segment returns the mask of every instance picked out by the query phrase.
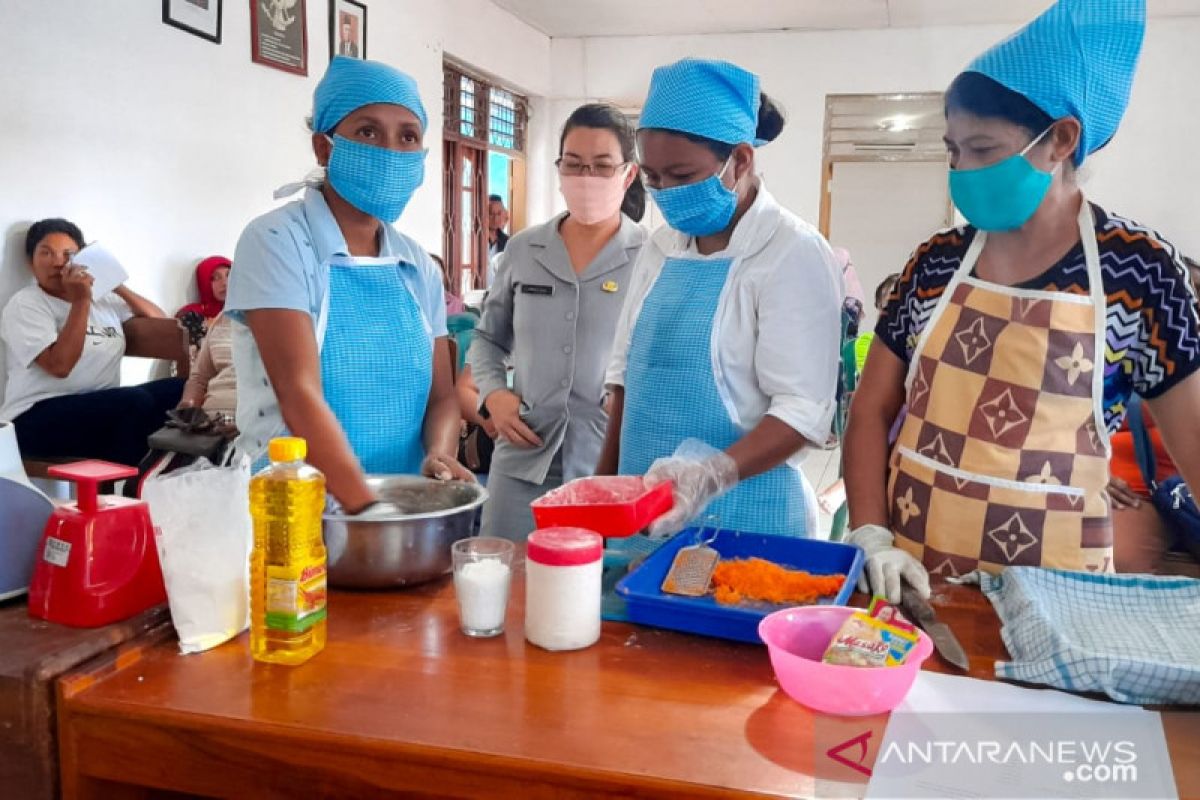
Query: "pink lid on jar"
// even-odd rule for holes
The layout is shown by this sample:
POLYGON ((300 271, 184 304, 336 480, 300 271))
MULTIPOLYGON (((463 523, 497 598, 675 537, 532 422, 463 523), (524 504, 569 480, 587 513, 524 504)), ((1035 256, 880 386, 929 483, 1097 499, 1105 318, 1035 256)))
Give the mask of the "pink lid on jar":
POLYGON ((588 564, 601 559, 603 554, 603 538, 597 533, 582 528, 560 527, 553 527, 533 531, 526 540, 527 556, 531 561, 550 566, 570 566, 588 564))

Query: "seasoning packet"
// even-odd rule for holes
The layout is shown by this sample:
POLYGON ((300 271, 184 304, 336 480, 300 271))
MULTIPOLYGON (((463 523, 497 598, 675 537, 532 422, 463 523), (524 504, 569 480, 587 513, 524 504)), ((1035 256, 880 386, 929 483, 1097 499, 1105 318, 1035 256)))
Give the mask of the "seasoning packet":
POLYGON ((833 638, 822 659, 825 663, 869 667, 896 666, 902 664, 919 637, 915 628, 901 617, 898 611, 884 599, 875 597, 867 611, 855 612, 844 622, 833 638))
POLYGON ((867 610, 868 615, 906 631, 911 631, 915 634, 915 626, 905 618, 900 610, 881 596, 873 596, 867 610))

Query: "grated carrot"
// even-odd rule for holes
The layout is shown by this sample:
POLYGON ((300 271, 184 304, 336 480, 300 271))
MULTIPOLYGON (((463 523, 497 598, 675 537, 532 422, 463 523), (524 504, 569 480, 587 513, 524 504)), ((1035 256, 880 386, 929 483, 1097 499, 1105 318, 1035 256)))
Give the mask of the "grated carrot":
POLYGON ((717 564, 713 574, 714 596, 718 603, 729 605, 750 601, 763 601, 775 604, 811 604, 820 597, 836 595, 844 583, 845 575, 813 575, 805 571, 789 569, 762 558, 723 560, 717 564))

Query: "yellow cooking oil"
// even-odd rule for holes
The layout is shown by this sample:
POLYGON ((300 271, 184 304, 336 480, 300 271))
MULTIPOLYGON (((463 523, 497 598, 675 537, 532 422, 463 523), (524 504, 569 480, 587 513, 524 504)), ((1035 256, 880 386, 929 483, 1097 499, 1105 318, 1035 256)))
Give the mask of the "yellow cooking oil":
POLYGON ((291 665, 301 664, 322 650, 326 640, 326 552, 322 537, 322 516, 325 500, 325 479, 322 473, 306 463, 306 440, 295 437, 281 437, 270 440, 268 452, 271 463, 250 480, 250 505, 254 534, 254 546, 251 556, 251 653, 257 661, 291 665))

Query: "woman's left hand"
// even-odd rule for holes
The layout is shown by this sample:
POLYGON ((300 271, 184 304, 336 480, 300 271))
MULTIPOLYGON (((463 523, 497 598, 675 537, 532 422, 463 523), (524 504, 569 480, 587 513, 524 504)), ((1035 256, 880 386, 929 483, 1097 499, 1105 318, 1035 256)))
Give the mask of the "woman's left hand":
POLYGON ((458 480, 469 482, 475 482, 475 476, 467 469, 453 456, 434 453, 428 453, 422 464, 421 475, 443 481, 458 480))

